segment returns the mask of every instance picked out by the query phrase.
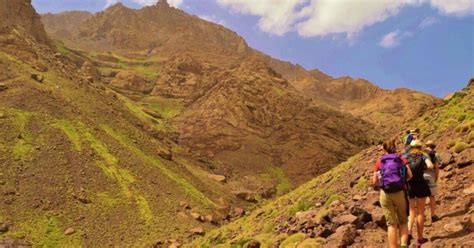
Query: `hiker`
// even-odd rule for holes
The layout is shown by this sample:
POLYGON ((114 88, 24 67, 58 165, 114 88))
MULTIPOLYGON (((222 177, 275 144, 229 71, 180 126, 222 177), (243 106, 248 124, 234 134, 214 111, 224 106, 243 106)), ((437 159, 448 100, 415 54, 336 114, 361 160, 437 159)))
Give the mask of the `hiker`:
POLYGON ((431 194, 429 198, 431 214, 431 222, 435 222, 439 220, 439 218, 436 214, 436 201, 435 197, 437 192, 437 183, 439 175, 439 164, 440 160, 438 155, 435 149, 437 144, 430 140, 426 142, 426 152, 429 156, 432 163, 433 163, 434 167, 433 169, 427 169, 424 173, 424 178, 427 182, 430 189, 431 194))
POLYGON ((406 145, 405 146, 410 144, 408 143, 407 142, 409 135, 410 137, 411 132, 410 130, 407 130, 405 134, 402 138, 402 144, 406 145))
POLYGON ((413 133, 416 132, 413 130, 409 130, 406 132, 406 136, 404 138, 404 143, 405 147, 403 153, 406 157, 409 154, 410 150, 410 144, 414 139, 413 133))
POLYGON ((408 192, 409 200, 409 209, 410 209, 408 226, 409 230, 409 242, 412 238, 412 231, 415 220, 417 224, 417 245, 420 246, 429 241, 423 235, 425 218, 425 210, 426 200, 431 194, 429 187, 423 176, 425 169, 433 169, 434 167, 428 155, 422 152, 423 143, 419 140, 415 140, 410 144, 411 148, 407 158, 413 176, 409 183, 409 188, 408 192))
POLYGON ((380 192, 380 203, 385 216, 388 228, 388 241, 389 247, 399 247, 398 242, 398 234, 400 238, 400 247, 407 247, 408 243, 408 229, 407 218, 408 208, 405 193, 407 186, 406 182, 412 177, 411 171, 407 164, 408 163, 397 151, 395 140, 392 140, 384 142, 383 147, 385 154, 376 162, 372 182, 374 185, 378 185, 382 189, 380 192))

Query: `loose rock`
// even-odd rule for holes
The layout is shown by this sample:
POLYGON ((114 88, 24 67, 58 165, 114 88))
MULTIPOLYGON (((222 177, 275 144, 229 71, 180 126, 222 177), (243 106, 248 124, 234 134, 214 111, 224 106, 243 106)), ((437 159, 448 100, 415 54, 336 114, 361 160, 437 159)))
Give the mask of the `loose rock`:
POLYGON ((74 228, 70 227, 71 228, 67 228, 64 233, 64 235, 71 235, 75 233, 76 232, 74 228))
POLYGON ((208 178, 212 179, 213 180, 221 183, 225 183, 226 181, 226 177, 222 175, 212 174, 208 174, 208 178))
POLYGON ((462 223, 457 220, 454 220, 447 224, 443 227, 446 232, 451 233, 455 233, 463 231, 464 228, 463 227, 462 223))
POLYGON ((205 233, 205 231, 203 227, 196 227, 192 229, 190 229, 190 233, 194 235, 204 235, 205 233))
POLYGON ((8 88, 8 86, 6 84, 2 83, 0 83, 0 92, 3 91, 7 90, 8 88))
POLYGON ((44 76, 40 74, 32 74, 31 77, 32 79, 40 83, 42 83, 44 80, 44 76))

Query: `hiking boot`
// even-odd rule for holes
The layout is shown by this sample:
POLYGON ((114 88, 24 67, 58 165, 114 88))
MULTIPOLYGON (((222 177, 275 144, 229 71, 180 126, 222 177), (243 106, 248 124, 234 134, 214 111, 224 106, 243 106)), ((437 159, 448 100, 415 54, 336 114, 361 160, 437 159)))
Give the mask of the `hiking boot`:
POLYGON ((421 245, 427 243, 429 240, 425 238, 420 238, 422 239, 418 239, 417 242, 417 247, 421 247, 421 245))
POLYGON ((433 222, 435 222, 441 219, 436 215, 432 215, 434 216, 431 216, 431 221, 433 222))

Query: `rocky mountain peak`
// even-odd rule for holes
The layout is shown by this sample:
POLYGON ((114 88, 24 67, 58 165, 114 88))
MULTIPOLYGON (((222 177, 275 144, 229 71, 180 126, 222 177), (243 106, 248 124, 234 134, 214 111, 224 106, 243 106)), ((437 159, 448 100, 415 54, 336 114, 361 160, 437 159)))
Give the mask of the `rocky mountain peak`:
POLYGON ((43 24, 41 22, 40 17, 35 11, 31 4, 31 0, 0 0, 0 35, 8 35, 14 31, 18 34, 27 36, 32 38, 41 43, 45 44, 49 43, 43 24))
POLYGON ((170 6, 167 0, 159 0, 156 5, 160 7, 169 8, 170 6))

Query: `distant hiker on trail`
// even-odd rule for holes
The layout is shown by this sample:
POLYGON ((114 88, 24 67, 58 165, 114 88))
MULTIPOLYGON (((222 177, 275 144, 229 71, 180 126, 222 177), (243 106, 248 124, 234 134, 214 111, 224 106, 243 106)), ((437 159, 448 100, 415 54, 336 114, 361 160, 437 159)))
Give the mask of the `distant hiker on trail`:
POLYGON ((431 214, 431 222, 435 222, 439 220, 439 218, 436 214, 436 201, 435 196, 437 193, 437 183, 439 175, 439 164, 440 160, 438 155, 435 149, 437 144, 430 140, 426 142, 426 152, 429 156, 432 163, 433 163, 434 167, 433 169, 427 169, 424 173, 424 178, 430 188, 431 196, 429 197, 431 214))
POLYGON ((408 243, 408 226, 407 222, 408 218, 407 203, 405 195, 405 190, 408 188, 406 182, 411 179, 412 175, 410 168, 407 165, 408 161, 403 158, 397 151, 395 140, 394 140, 384 142, 383 147, 386 153, 375 163, 375 169, 372 180, 372 184, 381 186, 380 197, 380 203, 385 216, 388 228, 388 243, 390 248, 396 247, 407 247, 408 243), (398 234, 400 238, 400 246, 398 243, 398 234))
POLYGON ((410 144, 414 139, 414 135, 413 137, 414 130, 408 130, 407 132, 406 130, 406 134, 403 138, 403 140, 405 147, 405 148, 403 152, 404 155, 408 155, 408 154, 410 150, 410 144))
POLYGON ((411 132, 410 130, 407 130, 405 134, 402 138, 402 144, 406 145, 405 146, 409 145, 409 143, 407 143, 408 137, 410 136, 411 132))
POLYGON ((417 245, 421 245, 429 241, 423 236, 425 218, 425 212, 426 198, 431 195, 430 189, 428 184, 423 177, 425 169, 433 169, 434 166, 429 157, 429 156, 422 152, 423 143, 419 140, 414 140, 411 144, 411 150, 407 157, 413 176, 409 183, 409 188, 408 192, 409 198, 409 206, 410 210, 409 217, 409 240, 411 240, 413 227, 416 217, 417 229, 417 245))

